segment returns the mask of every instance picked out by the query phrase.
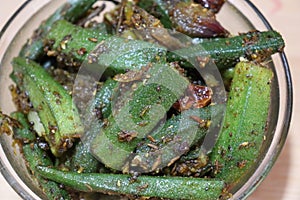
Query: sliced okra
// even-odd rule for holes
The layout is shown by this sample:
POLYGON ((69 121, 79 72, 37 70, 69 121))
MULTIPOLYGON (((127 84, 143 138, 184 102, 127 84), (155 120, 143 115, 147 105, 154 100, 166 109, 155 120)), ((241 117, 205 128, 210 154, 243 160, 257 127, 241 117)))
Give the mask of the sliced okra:
POLYGON ((184 111, 180 114, 171 118, 164 123, 154 132, 147 136, 147 138, 137 145, 135 158, 129 164, 128 169, 130 172, 130 168, 135 168, 139 167, 147 171, 158 171, 158 169, 162 169, 163 167, 170 166, 178 160, 182 155, 187 154, 191 147, 196 145, 200 145, 203 138, 206 134, 209 127, 209 123, 211 118, 210 106, 205 108, 197 109, 192 109, 184 111), (139 162, 132 162, 138 159, 139 159, 139 162))
POLYGON ((210 200, 217 200, 222 193, 225 186, 223 181, 219 180, 204 179, 198 178, 170 177, 166 176, 162 177, 156 176, 140 176, 137 181, 133 182, 130 179, 129 175, 117 174, 111 174, 91 173, 81 174, 74 172, 65 172, 50 168, 39 166, 38 165, 37 170, 40 175, 47 179, 61 183, 67 186, 83 192, 90 192, 113 193, 129 195, 136 195, 146 197, 152 197, 172 199, 176 199, 197 200, 201 199, 210 200))
POLYGON ((21 145, 21 149, 24 158, 26 162, 26 165, 29 171, 33 175, 32 177, 37 181, 43 192, 49 199, 65 199, 67 200, 71 198, 67 191, 61 188, 59 183, 58 183, 44 179, 43 177, 36 173, 36 166, 39 165, 47 167, 53 166, 52 160, 47 154, 47 152, 40 148, 40 144, 36 141, 36 137, 35 133, 31 130, 28 119, 23 113, 19 112, 15 112, 10 115, 21 124, 18 126, 13 126, 14 134, 14 138, 23 142, 21 145))
MULTIPOLYGON (((168 56, 169 60, 173 61, 176 60, 186 61, 194 63, 196 61, 201 63, 203 59, 204 65, 206 64, 206 58, 211 59, 217 66, 219 70, 224 70, 232 67, 239 62, 242 57, 251 61, 254 60, 258 62, 264 61, 270 58, 271 55, 278 52, 282 52, 285 45, 284 41, 282 37, 278 32, 274 31, 267 31, 263 32, 253 31, 252 32, 244 33, 237 36, 233 36, 228 38, 218 38, 214 39, 206 40, 198 44, 192 45, 186 48, 182 48, 169 53, 168 56)), ((193 67, 195 66, 186 64, 184 67, 193 67)))
POLYGON ((227 104, 227 108, 223 127, 217 142, 210 156, 211 161, 215 166, 214 175, 219 178, 225 181, 230 189, 234 187, 242 180, 248 177, 259 163, 259 158, 262 152, 262 147, 266 139, 266 131, 268 127, 268 118, 271 100, 271 87, 274 76, 271 70, 262 66, 249 62, 239 62, 236 66, 227 104))
MULTIPOLYGON (((167 64, 152 64, 145 72, 144 78, 135 83, 130 86, 129 92, 122 92, 121 99, 113 100, 117 103, 113 107, 113 113, 108 119, 107 125, 99 131, 92 143, 91 149, 94 155, 108 167, 118 170, 121 170, 126 161, 135 148, 138 142, 152 131, 165 116, 167 112, 178 99, 183 95, 189 84, 189 81, 184 77, 174 68, 167 64)), ((127 76, 125 75, 125 80, 127 80, 127 76)), ((120 83, 122 86, 124 83, 120 83)))
POLYGON ((76 107, 69 93, 59 84, 39 65, 33 61, 19 57, 14 58, 12 63, 15 75, 18 76, 21 81, 22 86, 27 93, 33 106, 35 113, 36 111, 44 127, 45 132, 40 134, 49 142, 53 155, 59 156, 69 148, 72 144, 73 139, 83 132, 83 127, 76 107))
POLYGON ((100 33, 94 30, 88 29, 84 29, 78 26, 71 24, 66 21, 57 21, 46 36, 46 38, 50 43, 47 54, 51 56, 57 56, 57 58, 60 62, 64 62, 68 66, 80 66, 84 61, 88 64, 96 64, 96 69, 99 74, 102 70, 106 76, 111 76, 119 73, 123 73, 129 70, 138 70, 145 66, 150 62, 157 62, 161 60, 165 61, 165 49, 157 45, 144 41, 127 39, 116 36, 112 36, 100 33))
POLYGON ((45 20, 35 32, 33 36, 27 42, 22 48, 19 54, 19 56, 28 58, 34 60, 36 60, 40 58, 43 53, 43 43, 44 37, 48 31, 49 31, 53 24, 55 22, 63 19, 68 21, 72 23, 76 22, 79 19, 84 16, 87 12, 97 0, 69 0, 57 10, 48 18, 45 20))

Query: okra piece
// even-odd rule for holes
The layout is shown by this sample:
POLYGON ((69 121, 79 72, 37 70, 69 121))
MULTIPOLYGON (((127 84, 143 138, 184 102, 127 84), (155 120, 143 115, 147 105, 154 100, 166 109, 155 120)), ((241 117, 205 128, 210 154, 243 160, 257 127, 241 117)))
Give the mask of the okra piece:
POLYGON ((56 156, 60 156, 64 152, 70 147, 74 138, 79 137, 83 130, 77 109, 71 97, 65 89, 59 84, 38 64, 33 61, 19 57, 15 57, 12 62, 14 72, 16 76, 18 76, 21 81, 22 86, 27 93, 29 97, 34 109, 38 114, 38 116, 44 127, 44 132, 40 133, 41 138, 43 136, 50 145, 52 153, 56 156))
POLYGON ((28 58, 34 60, 36 60, 40 58, 43 53, 43 41, 45 34, 49 31, 53 24, 55 22, 63 19, 73 23, 75 22, 85 15, 86 15, 87 12, 97 0, 68 0, 65 4, 53 13, 49 18, 45 20, 35 32, 33 36, 27 42, 22 48, 19 54, 19 56, 28 58))
POLYGON ((262 66, 249 62, 239 62, 236 66, 227 104, 227 107, 224 124, 216 144, 211 153, 210 158, 215 167, 215 171, 214 172, 216 177, 225 181, 229 189, 231 189, 242 180, 248 177, 259 163, 259 158, 262 152, 262 146, 267 138, 265 134, 268 127, 268 117, 271 100, 271 87, 274 76, 271 70, 262 66))
POLYGON ((46 195, 48 199, 71 199, 67 191, 61 188, 58 183, 51 181, 45 179, 36 172, 36 166, 40 165, 45 167, 54 166, 50 158, 45 151, 40 148, 38 144, 31 139, 35 138, 35 134, 30 128, 29 122, 24 114, 20 112, 15 112, 10 115, 19 122, 21 126, 20 127, 16 126, 13 127, 14 132, 14 136, 17 140, 26 141, 26 143, 21 144, 22 153, 26 162, 26 165, 28 169, 33 176, 32 177, 37 181, 45 195, 46 195))
POLYGON ((81 139, 76 145, 73 153, 70 159, 70 167, 71 171, 77 172, 80 173, 92 173, 97 172, 100 168, 101 167, 100 163, 91 153, 90 146, 89 142, 92 141, 92 137, 96 134, 90 131, 97 131, 101 129, 102 124, 98 123, 93 123, 92 125, 96 128, 92 129, 91 129, 85 133, 85 134, 81 139))
POLYGON ((117 174, 108 174, 94 173, 80 174, 72 172, 65 172, 50 168, 39 166, 37 168, 38 173, 45 178, 65 185, 80 191, 87 192, 115 193, 129 195, 135 195, 147 197, 152 197, 172 199, 176 199, 197 200, 201 199, 210 200, 217 200, 222 193, 223 188, 225 187, 224 182, 220 180, 216 180, 196 178, 172 177, 164 176, 166 177, 144 176, 140 176, 137 181, 131 183, 129 175, 117 174))
MULTIPOLYGON (((123 166, 135 148, 138 142, 152 131, 176 101, 183 95, 189 84, 188 79, 184 77, 174 68, 169 64, 154 64, 146 70, 143 78, 133 85, 129 90, 130 95, 124 94, 125 102, 122 106, 114 106, 113 114, 108 119, 107 126, 99 131, 92 143, 91 149, 94 155, 106 165, 107 167, 118 170, 122 170, 123 166)), ((116 99, 115 102, 119 103, 122 100, 116 99)))
POLYGON ((165 59, 165 49, 157 45, 143 41, 137 40, 130 40, 116 36, 112 36, 100 33, 95 30, 87 29, 82 28, 69 23, 66 21, 59 21, 54 24, 52 28, 46 36, 46 38, 50 43, 55 42, 49 45, 48 52, 47 54, 51 56, 56 56, 59 61, 63 62, 68 66, 75 66, 79 67, 85 60, 89 64, 96 64, 98 72, 105 72, 105 76, 111 76, 116 74, 123 73, 129 70, 137 70, 145 66, 150 62, 157 62, 165 59))
POLYGON ((150 134, 148 138, 137 145, 136 152, 135 160, 139 158, 139 162, 129 163, 129 169, 139 167, 143 169, 143 170, 152 171, 171 165, 183 155, 187 153, 191 147, 197 144, 201 146, 201 141, 207 132, 209 124, 211 117, 210 107, 206 107, 199 109, 192 109, 184 111, 180 115, 174 116, 161 125, 154 133, 150 134))
MULTIPOLYGON (((263 61, 270 58, 271 55, 278 52, 282 52, 285 45, 284 41, 282 37, 279 32, 273 31, 268 31, 262 32, 254 31, 227 38, 218 38, 204 41, 199 44, 193 45, 189 47, 173 51, 168 56, 170 61, 179 60, 184 60, 190 62, 194 62, 195 58, 200 58, 201 60, 205 60, 205 58, 210 58, 217 66, 219 70, 224 70, 234 66, 239 62, 241 57, 245 58, 251 61, 254 60, 258 62, 263 61)), ((194 66, 186 64, 185 67, 192 67, 194 66)))
POLYGON ((117 88, 118 86, 118 82, 112 79, 107 79, 104 83, 94 97, 91 102, 87 109, 85 117, 85 121, 89 121, 90 122, 94 119, 100 119, 102 120, 107 118, 111 115, 112 111, 112 107, 111 102, 113 97, 112 96, 117 88))
POLYGON ((29 126, 28 120, 24 114, 20 112, 12 112, 10 116, 18 121, 20 125, 20 127, 13 126, 13 133, 14 139, 22 141, 24 143, 29 143, 34 141, 35 139, 36 141, 36 135, 31 129, 33 128, 29 126))

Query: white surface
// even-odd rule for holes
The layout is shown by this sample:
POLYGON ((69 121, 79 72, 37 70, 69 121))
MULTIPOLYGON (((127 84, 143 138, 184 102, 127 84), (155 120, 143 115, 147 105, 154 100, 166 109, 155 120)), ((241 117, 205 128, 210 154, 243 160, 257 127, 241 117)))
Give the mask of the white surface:
MULTIPOLYGON (((300 147, 300 134, 296 135, 296 130, 300 130, 300 123, 292 123, 287 143, 278 161, 268 177, 249 199, 254 200, 263 200, 267 199, 278 200, 300 200, 300 175, 299 171, 300 167, 300 161, 299 157, 300 147)), ((296 65, 300 63, 299 44, 300 44, 298 39, 300 35, 300 16, 299 12, 300 4, 300 0, 286 0, 281 2, 280 0, 253 0, 268 19, 276 30, 277 30, 283 34, 286 40, 287 45, 286 50, 291 68, 293 74, 300 74, 300 69, 296 65)), ((0 29, 17 8, 25 0, 0 0, 1 5, 0 8, 0 29)), ((0 174, 0 200, 19 200, 21 199, 9 186, 0 174)), ((298 99, 300 99, 297 86, 300 86, 299 79, 298 81, 294 75, 294 92, 295 98, 294 106, 295 104, 293 122, 300 121, 299 117, 300 109, 296 107, 298 99)))

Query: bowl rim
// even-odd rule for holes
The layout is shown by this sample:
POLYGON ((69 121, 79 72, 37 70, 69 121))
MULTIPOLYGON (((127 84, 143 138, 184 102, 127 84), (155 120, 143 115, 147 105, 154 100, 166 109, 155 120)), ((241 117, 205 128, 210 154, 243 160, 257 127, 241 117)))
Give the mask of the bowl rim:
MULTIPOLYGON (((269 173, 271 168, 273 167, 275 162, 280 154, 286 141, 289 131, 291 125, 293 108, 293 88, 292 77, 286 54, 283 50, 283 52, 278 54, 280 58, 284 72, 285 78, 287 95, 286 100, 286 107, 284 117, 287 123, 284 123, 281 129, 282 135, 281 135, 279 148, 275 149, 278 150, 273 154, 271 158, 269 158, 269 163, 266 167, 263 173, 261 173, 259 178, 250 187, 246 188, 243 192, 238 198, 241 199, 247 198, 254 190, 265 178, 267 173, 269 173)), ((7 170, 3 161, 1 157, 0 162, 0 170, 2 175, 6 180, 7 182, 21 198, 26 199, 36 199, 26 191, 24 189, 18 182, 11 174, 11 172, 7 170)), ((19 7, 11 16, 4 25, 0 31, 0 39, 2 39, 3 35, 11 25, 11 23, 15 20, 19 13, 23 11, 33 1, 29 0, 24 1, 19 7)), ((257 14, 258 18, 262 21, 264 25, 267 30, 274 30, 271 25, 266 18, 258 8, 249 0, 244 0, 245 3, 257 14)), ((227 0, 231 4, 232 0, 227 0)), ((2 146, 0 142, 0 147, 2 151, 2 146)))

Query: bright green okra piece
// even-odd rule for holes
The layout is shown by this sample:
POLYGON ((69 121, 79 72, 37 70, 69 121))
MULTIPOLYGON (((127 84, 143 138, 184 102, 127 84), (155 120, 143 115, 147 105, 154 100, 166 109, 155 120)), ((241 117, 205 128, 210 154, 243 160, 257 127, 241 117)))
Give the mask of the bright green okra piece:
MULTIPOLYGON (((108 119, 107 125, 99 131, 92 143, 91 149, 94 155, 108 167, 118 170, 121 170, 132 152, 135 148, 138 142, 152 131, 174 103, 183 95, 189 84, 188 79, 184 77, 174 68, 167 64, 153 64, 145 73, 146 79, 139 80, 134 86, 135 90, 129 89, 130 96, 121 92, 126 102, 119 108, 115 105, 113 113, 108 119)), ((122 100, 116 100, 117 103, 122 100)))
POLYGON ((48 55, 57 56, 57 59, 63 62, 67 65, 75 66, 79 66, 84 62, 88 64, 96 64, 98 68, 96 67, 97 72, 100 73, 104 72, 108 76, 126 72, 128 70, 138 70, 145 66, 150 62, 157 62, 165 58, 165 49, 162 47, 154 44, 139 40, 132 40, 100 33, 95 30, 87 29, 71 24, 62 20, 55 23, 49 32, 46 36, 46 38, 50 43, 55 42, 48 47, 52 50, 48 51, 48 55))
POLYGON ((203 138, 206 135, 211 117, 210 107, 206 107, 199 109, 192 109, 185 111, 183 111, 180 115, 174 116, 161 125, 154 133, 150 134, 151 139, 147 139, 143 141, 138 145, 137 144, 136 153, 140 160, 138 166, 135 162, 134 167, 140 167, 148 171, 153 171, 171 165, 183 155, 187 153, 193 145, 200 145, 203 138), (158 169, 152 169, 153 167, 158 169), (157 164, 159 160, 159 165, 157 164))
POLYGON ((271 100, 271 87, 274 76, 271 70, 262 66, 249 62, 241 62, 235 66, 235 71, 227 104, 227 108, 223 127, 217 142, 210 156, 212 163, 215 164, 215 175, 216 177, 225 181, 229 188, 235 187, 238 182, 248 177, 254 168, 258 164, 262 149, 262 146, 266 140, 265 135, 268 125, 268 118, 271 100))
POLYGON ((50 199, 71 199, 67 191, 61 188, 58 183, 51 181, 45 179, 36 172, 36 166, 39 165, 47 167, 54 166, 50 158, 45 151, 40 148, 37 143, 33 141, 36 137, 35 133, 31 129, 26 115, 20 112, 15 112, 11 114, 12 118, 18 121, 20 126, 13 126, 13 133, 14 138, 23 142, 21 147, 24 158, 29 171, 34 175, 34 179, 37 181, 45 195, 50 199))
MULTIPOLYGON (((167 53, 164 47, 155 45, 148 42, 135 40, 127 40, 123 38, 103 36, 98 39, 98 34, 93 31, 80 28, 63 21, 56 23, 47 38, 56 40, 54 47, 55 50, 60 49, 61 44, 66 48, 61 50, 69 60, 78 60, 80 65, 86 59, 92 63, 95 58, 101 66, 109 67, 110 74, 123 73, 129 69, 139 69, 149 62, 158 61, 155 59, 163 59, 165 54, 167 53), (94 50, 94 53, 89 56, 88 55, 97 45, 97 43, 87 40, 91 37, 97 39, 99 44, 100 41, 104 42, 94 50), (75 33, 73 39, 64 44, 68 35, 73 32, 79 32, 78 37, 75 33), (84 55, 80 55, 76 52, 83 47, 87 50, 84 55), (64 29, 69 31, 64 32, 64 29), (108 37, 106 40, 104 37, 108 37), (102 51, 97 53, 102 49, 102 51)), ((249 60, 258 60, 262 61, 269 58, 273 54, 282 51, 285 45, 282 36, 276 31, 257 32, 250 32, 227 38, 216 38, 205 40, 198 44, 192 45, 188 47, 179 49, 168 53, 168 61, 177 61, 184 60, 194 64, 199 57, 204 59, 206 57, 210 58, 217 66, 221 70, 232 67, 243 57, 249 60)), ((195 66, 187 64, 183 67, 193 67, 195 66)), ((72 63, 78 64, 76 61, 72 63)))
POLYGON ((19 54, 19 56, 28 58, 34 60, 36 60, 40 58, 40 57, 43 53, 43 41, 45 34, 49 31, 53 24, 55 22, 63 19, 68 21, 72 23, 75 22, 82 17, 83 17, 96 1, 97 0, 69 0, 56 11, 50 17, 44 21, 36 31, 34 36, 30 39, 27 42, 22 48, 19 54))
POLYGON ((96 123, 98 122, 90 124, 94 127, 94 128, 87 131, 81 139, 76 145, 74 149, 74 152, 69 159, 70 159, 70 170, 75 172, 82 173, 93 173, 99 171, 100 168, 104 168, 100 163, 92 154, 90 148, 90 141, 92 141, 92 137, 96 134, 92 131, 97 131, 101 129, 102 125, 102 123, 96 123))
MULTIPOLYGON (((279 32, 273 31, 267 31, 261 32, 255 31, 241 34, 237 36, 233 36, 228 38, 217 38, 209 40, 204 41, 199 44, 193 45, 189 47, 176 50, 168 54, 168 58, 172 61, 177 60, 184 60, 194 64, 197 58, 201 58, 201 60, 205 60, 206 57, 211 59, 215 63, 219 70, 224 70, 235 66, 239 62, 241 57, 245 58, 249 60, 263 61, 270 58, 271 55, 278 52, 282 52, 285 45, 284 41, 282 37, 279 32)), ((184 67, 194 67, 194 65, 185 64, 184 67)))
POLYGON ((153 197, 173 199, 197 200, 201 199, 210 200, 217 200, 222 193, 222 191, 225 186, 223 181, 195 178, 173 177, 140 176, 137 181, 133 182, 130 181, 130 176, 121 174, 110 174, 92 173, 82 174, 71 172, 65 172, 45 167, 39 166, 38 165, 37 170, 40 175, 52 181, 56 181, 74 189, 85 192, 90 192, 113 193, 153 197))
POLYGON ((38 64, 33 61, 19 57, 13 59, 12 63, 15 75, 19 77, 19 81, 18 85, 21 85, 27 93, 29 97, 34 109, 38 114, 38 116, 44 127, 43 131, 38 133, 39 135, 44 137, 50 145, 52 153, 57 156, 59 156, 68 149, 69 145, 73 139, 83 132, 83 127, 76 106, 67 91, 59 84, 38 64))

